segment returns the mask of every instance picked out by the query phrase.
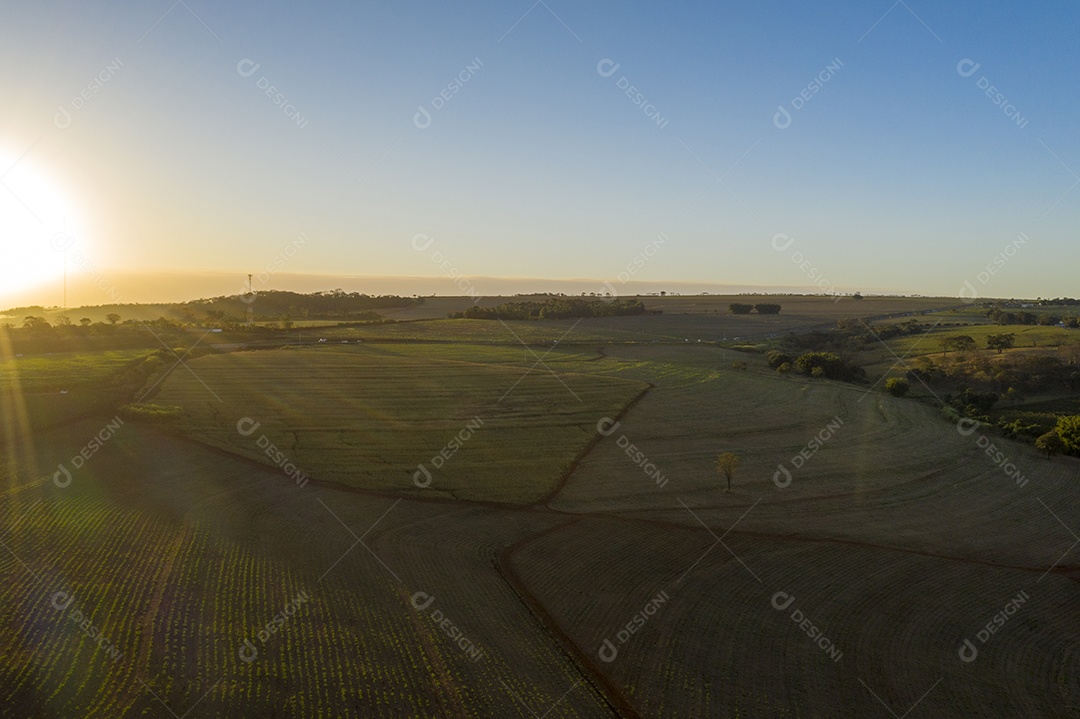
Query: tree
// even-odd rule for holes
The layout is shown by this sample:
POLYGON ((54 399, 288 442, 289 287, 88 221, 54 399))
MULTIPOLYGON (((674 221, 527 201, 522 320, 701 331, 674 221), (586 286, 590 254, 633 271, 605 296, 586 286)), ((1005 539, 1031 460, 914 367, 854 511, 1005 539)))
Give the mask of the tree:
POLYGON ((28 330, 33 331, 41 331, 51 329, 51 326, 45 318, 38 316, 27 316, 23 322, 23 327, 28 330))
POLYGON ((111 325, 115 325, 121 320, 121 316, 115 313, 110 313, 105 316, 105 318, 111 325))
POLYGON ((967 335, 954 336, 946 337, 941 340, 941 345, 943 349, 943 354, 947 355, 948 350, 952 349, 958 352, 972 351, 977 349, 977 344, 973 338, 967 335))
POLYGON ((864 299, 863 295, 859 292, 857 291, 852 295, 852 299, 857 301, 862 300, 864 299))
POLYGON ((1059 417, 1056 427, 1054 431, 1059 437, 1062 443, 1062 450, 1066 453, 1072 455, 1080 455, 1080 415, 1059 417))
POLYGON ((899 377, 893 377, 886 380, 885 387, 888 392, 894 396, 899 397, 905 396, 910 391, 910 386, 906 379, 899 377))
POLYGON ((779 314, 781 310, 781 304, 765 303, 759 303, 754 305, 754 309, 760 314, 779 314))
POLYGON ((1036 448, 1045 454, 1048 459, 1057 454, 1063 452, 1065 448, 1062 440, 1055 430, 1050 430, 1036 439, 1035 444, 1036 448))
POLYGON ((727 492, 731 492, 731 485, 733 476, 739 465, 741 459, 735 454, 729 451, 718 455, 716 466, 722 478, 726 478, 727 486, 727 492))
POLYGON ((729 303, 729 311, 733 314, 745 315, 750 313, 753 309, 753 305, 741 303, 729 303))
POLYGON ((69 326, 72 324, 70 319, 67 315, 61 314, 56 317, 57 326, 69 326))
POLYGON ((990 335, 987 339, 987 347, 990 349, 996 349, 999 355, 1005 350, 1013 348, 1015 341, 1015 336, 1012 332, 1007 334, 996 334, 990 335))
POLYGON ((92 323, 92 319, 84 317, 79 320, 81 326, 85 327, 89 327, 92 323))

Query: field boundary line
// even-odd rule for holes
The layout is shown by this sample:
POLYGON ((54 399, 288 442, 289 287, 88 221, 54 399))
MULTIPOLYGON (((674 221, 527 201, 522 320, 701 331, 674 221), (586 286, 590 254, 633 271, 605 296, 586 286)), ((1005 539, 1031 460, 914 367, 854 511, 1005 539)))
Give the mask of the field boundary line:
POLYGON ((563 650, 570 660, 616 714, 624 719, 645 719, 635 707, 601 671, 591 661, 588 654, 576 644, 537 598, 529 592, 524 583, 514 570, 512 564, 514 556, 526 546, 560 530, 569 528, 586 517, 580 517, 551 527, 524 539, 496 553, 493 558, 493 564, 497 572, 524 605, 563 650))
MULTIPOLYGON (((550 505, 565 488, 570 478, 580 464, 604 437, 597 431, 594 435, 578 453, 574 458, 565 472, 558 478, 552 491, 537 501, 531 506, 538 506, 548 509, 552 509, 550 505)), ((637 405, 651 390, 657 386, 650 382, 645 382, 646 386, 622 408, 614 419, 614 424, 617 425, 633 407, 637 405)))

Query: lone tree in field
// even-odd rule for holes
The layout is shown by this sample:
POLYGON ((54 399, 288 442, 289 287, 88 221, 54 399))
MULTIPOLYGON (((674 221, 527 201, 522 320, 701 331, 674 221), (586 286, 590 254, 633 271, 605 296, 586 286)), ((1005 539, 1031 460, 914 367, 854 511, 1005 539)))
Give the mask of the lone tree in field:
POLYGON ((749 314, 753 309, 753 305, 744 303, 729 303, 729 311, 733 314, 749 314))
POLYGON ((1012 332, 1007 334, 996 334, 990 335, 987 339, 987 345, 988 349, 996 349, 999 355, 1005 350, 1013 348, 1015 341, 1015 336, 1012 332))
POLYGON ((725 452, 717 456, 717 468, 722 478, 726 478, 727 486, 727 492, 731 492, 731 486, 732 478, 740 463, 740 458, 732 452, 725 452))
POLYGON ((121 317, 119 314, 114 313, 110 313, 105 316, 105 319, 112 325, 116 325, 120 321, 121 317))

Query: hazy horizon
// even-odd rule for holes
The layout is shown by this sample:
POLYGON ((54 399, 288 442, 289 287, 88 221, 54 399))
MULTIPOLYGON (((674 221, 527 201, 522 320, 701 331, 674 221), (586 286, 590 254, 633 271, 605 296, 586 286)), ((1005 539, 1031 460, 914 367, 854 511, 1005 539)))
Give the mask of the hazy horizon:
MULTIPOLYGON (((281 273, 261 280, 259 275, 253 273, 252 282, 256 291, 279 290, 307 293, 337 289, 374 295, 465 296, 484 297, 555 293, 574 295, 594 293, 618 296, 658 293, 735 295, 739 294, 848 295, 858 292, 868 295, 910 296, 922 294, 886 288, 831 288, 829 292, 808 285, 761 286, 700 282, 626 281, 597 278, 564 278, 474 277, 463 278, 437 277, 367 277, 361 276, 281 273)), ((202 298, 240 294, 247 288, 247 276, 239 273, 217 272, 108 273, 94 272, 69 277, 65 304, 63 281, 13 294, 0 295, 0 312, 21 307, 71 308, 113 304, 145 304, 183 302, 202 298)))

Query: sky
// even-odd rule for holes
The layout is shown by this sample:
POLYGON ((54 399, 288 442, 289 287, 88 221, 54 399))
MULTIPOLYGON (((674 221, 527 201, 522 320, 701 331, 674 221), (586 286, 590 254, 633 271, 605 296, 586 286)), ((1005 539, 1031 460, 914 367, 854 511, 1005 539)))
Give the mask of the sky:
POLYGON ((296 277, 326 275, 327 289, 460 293, 468 283, 532 289, 544 283, 628 292, 641 287, 772 287, 990 297, 1075 296, 1080 204, 1078 7, 1070 3, 881 2, 757 3, 529 2, 210 2, 206 0, 17 3, 4 0, 0 38, 0 304, 64 304, 61 278, 67 266, 70 305, 181 299, 159 273, 191 277, 195 295, 238 293, 248 272, 260 288, 291 289, 296 277))

